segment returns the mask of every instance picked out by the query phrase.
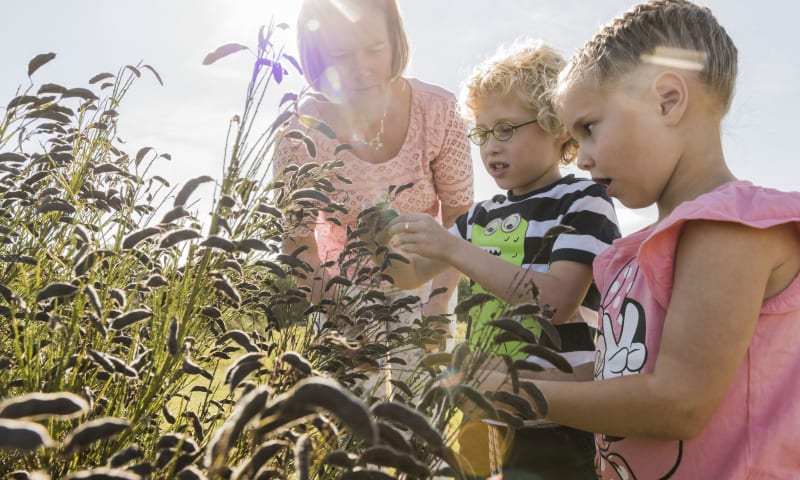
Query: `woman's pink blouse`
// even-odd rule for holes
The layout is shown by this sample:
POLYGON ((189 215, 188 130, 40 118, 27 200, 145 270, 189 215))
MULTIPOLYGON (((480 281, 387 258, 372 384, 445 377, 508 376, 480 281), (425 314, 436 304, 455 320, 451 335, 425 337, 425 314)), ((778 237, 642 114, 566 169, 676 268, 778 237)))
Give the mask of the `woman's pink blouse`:
MULTIPOLYGON (((317 152, 314 158, 294 139, 285 136, 277 149, 272 170, 277 178, 287 164, 303 165, 310 162, 323 163, 337 158, 345 164, 332 172, 349 179, 351 183, 342 182, 335 174, 329 178, 336 190, 331 197, 345 207, 347 213, 320 213, 314 228, 321 261, 335 260, 346 243, 347 226, 355 227, 359 211, 383 200, 389 200, 392 207, 400 213, 423 212, 440 217, 440 205, 456 208, 470 206, 473 202, 473 172, 465 122, 458 112, 454 95, 440 87, 408 78, 412 93, 410 117, 407 136, 397 155, 383 163, 375 164, 361 160, 348 150, 335 153, 341 142, 337 139, 331 139, 314 129, 308 130, 295 119, 288 128, 304 131, 314 141, 317 152), (395 196, 388 195, 390 185, 399 186, 409 183, 415 185, 395 196), (335 216, 334 223, 328 220, 335 216)), ((316 99, 310 98, 299 107, 299 114, 320 118, 316 99)), ((295 231, 294 236, 308 236, 313 230, 302 228, 295 231)))

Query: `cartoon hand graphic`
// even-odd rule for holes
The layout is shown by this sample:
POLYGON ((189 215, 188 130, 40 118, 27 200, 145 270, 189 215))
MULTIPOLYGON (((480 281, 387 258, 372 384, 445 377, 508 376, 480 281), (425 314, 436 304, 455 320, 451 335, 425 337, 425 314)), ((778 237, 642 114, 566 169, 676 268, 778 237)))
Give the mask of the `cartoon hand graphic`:
POLYGON ((603 315, 603 343, 604 353, 603 378, 610 378, 637 373, 643 366, 647 357, 647 351, 644 342, 644 324, 643 311, 640 305, 634 301, 626 299, 623 304, 618 323, 620 330, 619 339, 616 338, 614 326, 611 317, 606 311, 603 315))

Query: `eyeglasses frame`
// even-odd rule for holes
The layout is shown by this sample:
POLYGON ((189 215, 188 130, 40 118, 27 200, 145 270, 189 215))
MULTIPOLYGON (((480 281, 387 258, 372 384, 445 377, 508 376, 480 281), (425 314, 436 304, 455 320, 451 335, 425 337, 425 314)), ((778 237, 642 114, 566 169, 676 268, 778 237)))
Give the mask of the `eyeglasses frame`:
POLYGON ((518 128, 534 123, 538 122, 538 119, 534 119, 529 121, 517 124, 513 124, 507 121, 500 121, 495 123, 491 130, 480 127, 473 127, 468 133, 468 138, 473 145, 481 146, 487 143, 489 138, 489 132, 497 141, 509 141, 513 136, 518 128), (511 129, 511 134, 506 138, 499 138, 495 130, 499 124, 508 125, 511 129), (480 132, 480 137, 474 137, 474 134, 480 132), (480 143, 476 142, 475 138, 482 139, 480 143))

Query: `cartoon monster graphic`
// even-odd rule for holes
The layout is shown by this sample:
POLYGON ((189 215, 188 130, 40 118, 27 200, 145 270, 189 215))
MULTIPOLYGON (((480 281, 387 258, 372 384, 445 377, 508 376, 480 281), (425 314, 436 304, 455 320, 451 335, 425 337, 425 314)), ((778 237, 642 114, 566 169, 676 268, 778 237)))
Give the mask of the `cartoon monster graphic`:
MULTIPOLYGON (((518 212, 502 218, 495 218, 488 222, 485 227, 473 224, 471 240, 473 244, 494 255, 512 264, 521 266, 524 258, 525 239, 529 223, 518 212)), ((494 300, 483 304, 468 333, 472 347, 476 349, 488 349, 498 354, 509 354, 516 358, 524 358, 526 354, 518 353, 519 348, 524 344, 518 342, 508 342, 498 346, 494 345, 493 337, 499 330, 485 325, 486 322, 499 317, 500 313, 506 308, 506 304, 498 300, 494 300)), ((488 293, 483 287, 476 283, 473 286, 473 293, 488 293)), ((538 334, 539 325, 525 323, 538 334)))
POLYGON ((494 218, 484 227, 474 224, 472 232, 472 243, 490 253, 516 265, 521 265, 524 257, 524 241, 528 226, 528 221, 523 219, 519 214, 515 213, 505 218, 494 218))

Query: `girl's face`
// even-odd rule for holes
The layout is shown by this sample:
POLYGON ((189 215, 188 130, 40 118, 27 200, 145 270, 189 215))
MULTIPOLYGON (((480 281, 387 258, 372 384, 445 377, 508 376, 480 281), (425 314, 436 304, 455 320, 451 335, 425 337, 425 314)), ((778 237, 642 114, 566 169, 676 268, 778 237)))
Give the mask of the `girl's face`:
POLYGON ((327 67, 324 74, 322 83, 323 91, 332 101, 351 103, 384 99, 390 82, 393 51, 384 13, 375 7, 368 7, 355 12, 348 12, 344 15, 329 19, 324 19, 321 33, 324 43, 321 49, 324 63, 327 67), (352 15, 352 22, 347 19, 347 15, 352 15))
MULTIPOLYGON (((497 140, 490 132, 485 143, 480 146, 480 153, 485 169, 494 179, 498 186, 516 196, 525 194, 547 186, 561 178, 560 167, 560 147, 569 138, 565 136, 557 138, 542 129, 537 122, 515 128, 512 137, 505 141, 497 140)), ((475 127, 491 130, 500 122, 507 122, 513 125, 521 124, 536 119, 535 113, 526 108, 513 96, 489 96, 478 100, 476 106, 475 127)))
POLYGON ((624 205, 630 208, 643 208, 659 201, 676 167, 676 159, 661 122, 661 109, 656 97, 648 87, 638 83, 628 83, 625 87, 603 88, 584 82, 572 85, 562 94, 558 113, 568 130, 579 143, 578 167, 589 172, 594 181, 606 185, 608 195, 616 198, 624 205))

